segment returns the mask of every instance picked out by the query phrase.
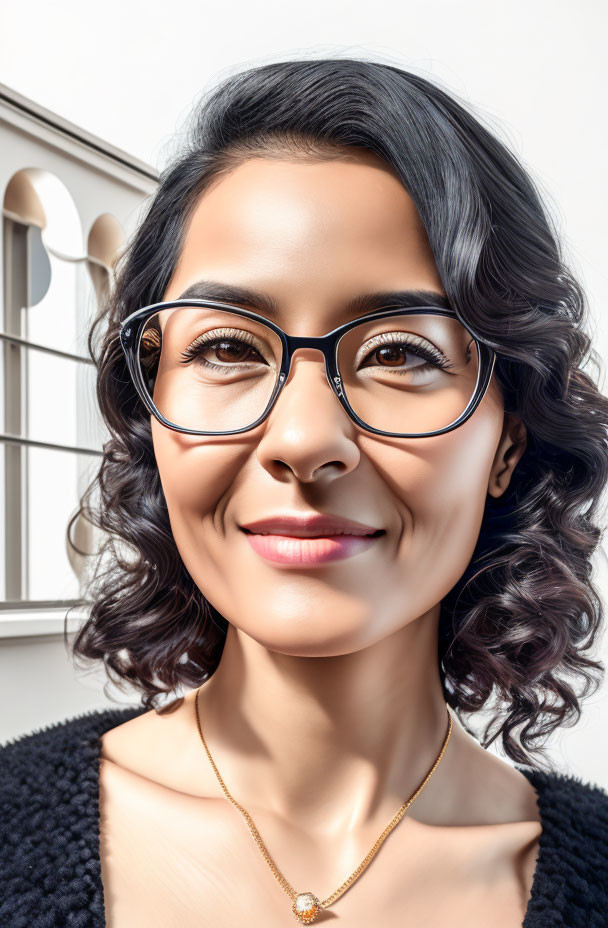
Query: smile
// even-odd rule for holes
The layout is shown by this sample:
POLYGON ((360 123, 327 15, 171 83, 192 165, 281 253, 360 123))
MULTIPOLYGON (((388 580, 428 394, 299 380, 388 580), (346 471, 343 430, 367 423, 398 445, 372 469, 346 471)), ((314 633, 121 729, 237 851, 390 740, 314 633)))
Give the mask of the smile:
POLYGON ((350 557, 369 549, 385 531, 379 530, 371 534, 358 535, 342 534, 326 535, 315 537, 300 537, 291 535, 265 534, 254 533, 246 529, 242 529, 254 551, 271 562, 299 566, 316 565, 350 557))

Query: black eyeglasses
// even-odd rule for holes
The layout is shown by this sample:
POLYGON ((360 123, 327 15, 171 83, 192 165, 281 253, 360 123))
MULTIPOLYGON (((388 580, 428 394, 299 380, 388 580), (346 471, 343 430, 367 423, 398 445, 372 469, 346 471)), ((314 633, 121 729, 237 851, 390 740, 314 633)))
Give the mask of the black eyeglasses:
POLYGON ((382 435, 410 438, 439 435, 459 427, 470 418, 488 389, 496 358, 494 350, 478 338, 451 310, 427 306, 379 310, 346 323, 319 337, 289 336, 277 325, 258 313, 213 300, 181 299, 143 307, 128 316, 120 325, 120 341, 134 385, 146 408, 167 428, 194 435, 238 434, 255 428, 269 415, 287 381, 293 355, 298 348, 316 348, 324 354, 326 376, 335 396, 355 423, 367 431, 382 435))

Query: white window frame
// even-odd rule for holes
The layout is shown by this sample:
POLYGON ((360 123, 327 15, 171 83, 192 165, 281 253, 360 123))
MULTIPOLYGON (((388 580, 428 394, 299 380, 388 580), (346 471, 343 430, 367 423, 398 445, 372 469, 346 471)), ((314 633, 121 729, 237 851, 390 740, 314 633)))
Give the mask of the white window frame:
MULTIPOLYGON (((36 167, 53 172, 69 189, 81 218, 83 230, 88 233, 92 218, 109 211, 119 221, 127 239, 138 224, 138 213, 157 186, 158 174, 153 168, 24 97, 0 83, 0 184, 2 195, 10 178, 21 168, 36 167)), ((69 606, 68 631, 75 631, 86 616, 86 607, 78 601, 29 602, 19 598, 23 583, 21 558, 24 514, 21 480, 23 449, 29 446, 55 449, 72 453, 100 455, 100 451, 35 440, 20 435, 20 424, 16 419, 0 437, 6 449, 7 468, 3 476, 5 505, 3 535, 8 531, 15 544, 4 546, 4 562, 0 567, 6 579, 6 595, 0 602, 0 639, 63 633, 66 611, 69 606)), ((23 219, 4 209, 1 226, 0 292, 5 303, 0 332, 0 351, 8 342, 30 351, 41 351, 87 363, 90 359, 35 343, 14 333, 14 328, 4 325, 8 314, 17 305, 28 305, 27 235, 31 234, 23 219), (4 279, 4 269, 11 275, 10 279, 4 279), (5 235, 9 222, 12 234, 5 235)))

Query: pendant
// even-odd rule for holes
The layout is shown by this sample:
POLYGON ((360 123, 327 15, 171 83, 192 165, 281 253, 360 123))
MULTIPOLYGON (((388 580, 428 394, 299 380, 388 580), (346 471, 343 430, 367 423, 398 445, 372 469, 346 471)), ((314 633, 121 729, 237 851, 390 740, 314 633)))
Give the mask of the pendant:
POLYGON ((313 922, 321 910, 320 901, 313 893, 307 892, 298 894, 293 904, 292 910, 297 919, 304 924, 309 924, 313 922))

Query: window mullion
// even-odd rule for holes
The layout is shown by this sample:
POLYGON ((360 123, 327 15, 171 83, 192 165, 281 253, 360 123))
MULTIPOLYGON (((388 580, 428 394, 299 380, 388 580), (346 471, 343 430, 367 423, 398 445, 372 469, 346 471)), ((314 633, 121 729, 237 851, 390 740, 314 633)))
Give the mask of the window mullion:
MULTIPOLYGON (((7 446, 5 450, 5 595, 7 599, 22 599, 24 592, 24 522, 22 514, 25 493, 24 476, 25 456, 23 447, 7 446)), ((5 266, 9 271, 5 276, 5 313, 4 328, 9 332, 21 335, 21 311, 27 300, 27 226, 6 219, 4 228, 5 266)), ((13 343, 4 342, 4 422, 7 431, 23 434, 23 393, 22 388, 23 378, 21 349, 13 343)))

